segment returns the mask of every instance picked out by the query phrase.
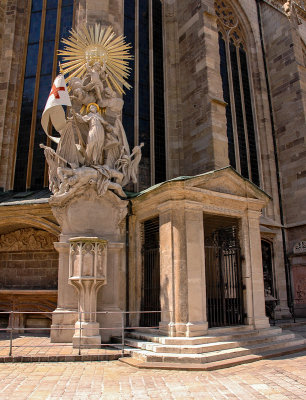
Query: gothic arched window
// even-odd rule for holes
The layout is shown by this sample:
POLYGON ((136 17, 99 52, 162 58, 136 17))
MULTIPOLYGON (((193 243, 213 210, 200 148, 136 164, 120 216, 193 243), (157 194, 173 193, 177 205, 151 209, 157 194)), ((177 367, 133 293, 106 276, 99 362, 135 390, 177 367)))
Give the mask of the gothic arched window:
POLYGON ((227 104, 226 109, 228 148, 228 152, 230 163, 241 175, 249 179, 259 186, 260 184, 258 166, 258 160, 256 144, 254 120, 248 69, 247 53, 245 35, 240 23, 231 6, 226 1, 220 0, 215 0, 215 6, 216 14, 218 18, 219 41, 220 67, 224 99, 227 104))
POLYGON ((162 0, 125 0, 124 5, 124 34, 133 47, 131 51, 135 57, 131 64, 132 72, 129 79, 132 88, 124 97, 125 104, 123 110, 123 123, 125 127, 128 140, 131 145, 143 143, 142 159, 139 166, 139 180, 138 189, 141 190, 160 182, 166 179, 165 123, 164 98, 163 43, 162 0))
POLYGON ((39 145, 41 143, 50 144, 40 124, 40 119, 53 81, 58 71, 57 50, 63 46, 59 38, 68 37, 73 23, 73 0, 33 0, 30 4, 28 30, 26 41, 26 55, 19 129, 15 173, 14 189, 20 191, 27 189, 40 189, 48 185, 47 166, 43 152, 39 145))

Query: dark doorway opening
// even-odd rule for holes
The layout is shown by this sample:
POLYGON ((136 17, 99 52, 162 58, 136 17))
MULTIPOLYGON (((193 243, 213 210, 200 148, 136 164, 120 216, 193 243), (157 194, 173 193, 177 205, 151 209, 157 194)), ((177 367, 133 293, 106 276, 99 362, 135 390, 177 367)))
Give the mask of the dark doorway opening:
POLYGON ((275 310, 277 303, 277 296, 275 288, 274 274, 273 267, 273 248, 272 244, 267 240, 261 240, 262 257, 263 273, 264 281, 265 303, 266 316, 271 319, 275 319, 275 310))
POLYGON ((140 325, 146 327, 158 327, 161 317, 160 312, 148 312, 151 311, 160 311, 160 263, 159 240, 159 217, 145 221, 143 225, 142 262, 142 291, 141 310, 148 313, 141 313, 140 325))
POLYGON ((207 310, 207 315, 209 327, 218 327, 225 326, 240 325, 244 323, 243 290, 241 255, 239 239, 238 219, 214 216, 204 216, 205 246, 205 260, 206 282, 207 310))

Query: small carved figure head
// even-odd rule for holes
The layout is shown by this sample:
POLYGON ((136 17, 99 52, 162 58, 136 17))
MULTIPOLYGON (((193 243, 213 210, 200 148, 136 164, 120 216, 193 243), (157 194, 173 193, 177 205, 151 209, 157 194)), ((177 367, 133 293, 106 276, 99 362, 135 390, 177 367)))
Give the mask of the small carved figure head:
POLYGON ((98 104, 94 103, 89 103, 86 108, 86 112, 88 113, 90 112, 95 113, 99 112, 100 114, 100 106, 99 108, 98 104))
POLYGON ((92 65, 94 66, 92 67, 94 71, 98 71, 96 72, 100 71, 101 67, 101 66, 100 62, 96 62, 92 65))

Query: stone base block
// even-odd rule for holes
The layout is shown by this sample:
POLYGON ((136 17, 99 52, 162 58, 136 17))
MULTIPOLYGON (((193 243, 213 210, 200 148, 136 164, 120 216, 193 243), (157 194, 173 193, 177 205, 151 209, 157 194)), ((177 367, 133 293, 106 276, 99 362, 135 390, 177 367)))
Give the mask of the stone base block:
POLYGON ((60 324, 52 324, 51 327, 51 331, 50 335, 51 343, 71 343, 75 330, 75 325, 64 324, 58 325, 60 324))
POLYGON ((80 339, 80 336, 76 336, 75 334, 72 339, 73 348, 80 348, 78 347, 85 348, 90 348, 88 349, 94 348, 96 349, 101 348, 101 336, 82 336, 80 339))
POLYGON ((190 323, 192 322, 184 323, 174 323, 160 322, 159 327, 160 333, 170 337, 192 337, 203 336, 207 334, 208 328, 208 323, 203 321, 204 322, 200 322, 190 323))
POLYGON ((262 317, 264 318, 256 318, 254 322, 254 328, 257 329, 261 329, 268 328, 270 327, 270 323, 268 318, 266 317, 262 317))
POLYGON ((50 337, 51 339, 51 343, 71 343, 73 336, 75 332, 75 323, 79 314, 74 310, 68 310, 57 308, 52 315, 52 321, 50 337))
POLYGON ((281 306, 277 305, 275 309, 275 319, 288 319, 292 318, 292 316, 288 307, 281 306))
POLYGON ((82 348, 101 348, 101 337, 99 334, 99 323, 95 322, 83 322, 77 321, 75 325, 75 331, 74 335, 72 339, 73 347, 77 348, 81 345, 82 348))

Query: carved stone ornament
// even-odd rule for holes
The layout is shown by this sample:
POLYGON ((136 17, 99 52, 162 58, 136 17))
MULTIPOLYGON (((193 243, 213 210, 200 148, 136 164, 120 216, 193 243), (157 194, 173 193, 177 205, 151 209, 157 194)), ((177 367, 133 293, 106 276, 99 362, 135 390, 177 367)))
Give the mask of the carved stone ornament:
POLYGON ((54 250, 54 246, 53 243, 58 239, 52 235, 48 232, 31 228, 24 228, 6 234, 0 235, 0 252, 15 251, 21 251, 50 250, 54 250))
POLYGON ((89 27, 83 26, 77 31, 72 30, 69 38, 63 40, 65 46, 64 50, 59 52, 62 57, 61 74, 55 79, 42 116, 42 125, 48 137, 57 144, 56 152, 50 147, 42 145, 49 168, 49 187, 53 194, 52 198, 57 205, 66 203, 77 196, 81 195, 90 189, 94 189, 96 196, 103 197, 107 191, 112 191, 121 198, 126 198, 123 188, 131 181, 137 183, 138 166, 141 159, 141 149, 143 143, 134 147, 131 153, 121 118, 123 102, 120 96, 124 93, 123 87, 130 88, 126 80, 129 74, 128 61, 132 57, 128 52, 130 46, 125 43, 122 36, 116 38, 110 26, 106 28, 97 24, 89 27), (50 120, 60 137, 49 136, 48 126, 50 120), (66 115, 62 106, 67 106, 66 115), (69 90, 65 87, 68 81, 69 90))
POLYGON ((301 241, 296 244, 295 245, 293 248, 293 253, 296 254, 306 254, 306 241, 301 241))
POLYGON ((99 325, 96 320, 97 299, 97 295, 100 288, 107 283, 107 241, 101 238, 95 237, 77 237, 70 239, 69 270, 69 281, 76 289, 78 293, 78 312, 79 318, 75 325, 75 333, 73 337, 73 346, 77 348, 80 344, 93 346, 94 345, 100 346, 101 340, 99 329, 99 325), (80 325, 83 330, 80 335, 80 325))

